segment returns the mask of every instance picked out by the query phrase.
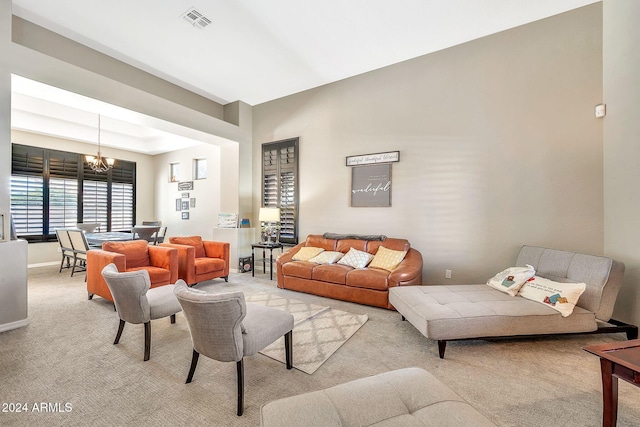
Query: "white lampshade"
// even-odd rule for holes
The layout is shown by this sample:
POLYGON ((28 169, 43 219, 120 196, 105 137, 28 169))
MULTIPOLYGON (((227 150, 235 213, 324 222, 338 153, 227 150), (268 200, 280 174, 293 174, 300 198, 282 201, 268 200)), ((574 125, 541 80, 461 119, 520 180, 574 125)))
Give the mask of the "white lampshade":
POLYGON ((259 215, 259 221, 264 222, 279 222, 280 220, 280 209, 278 208, 260 208, 259 215))

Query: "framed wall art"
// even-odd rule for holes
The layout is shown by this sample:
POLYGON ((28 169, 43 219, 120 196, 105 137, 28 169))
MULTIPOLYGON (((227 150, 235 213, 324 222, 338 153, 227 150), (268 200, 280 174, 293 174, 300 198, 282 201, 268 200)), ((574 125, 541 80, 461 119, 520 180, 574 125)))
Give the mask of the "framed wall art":
POLYGON ((351 207, 391 207, 391 164, 372 164, 370 165, 352 167, 351 194, 351 207))
POLYGON ((182 209, 182 200, 180 199, 175 199, 176 207, 176 211, 181 211, 182 209))
POLYGON ((182 203, 182 208, 180 208, 184 211, 189 210, 189 201, 187 200, 183 200, 182 203))
POLYGON ((189 212, 182 212, 182 220, 189 220, 189 212))

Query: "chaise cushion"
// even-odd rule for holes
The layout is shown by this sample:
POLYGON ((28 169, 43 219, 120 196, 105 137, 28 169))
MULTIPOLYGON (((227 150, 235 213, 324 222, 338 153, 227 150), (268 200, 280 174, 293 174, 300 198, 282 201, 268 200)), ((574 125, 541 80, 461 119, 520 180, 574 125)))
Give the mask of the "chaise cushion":
POLYGON ((391 288, 389 292, 389 302, 426 337, 437 340, 445 340, 499 336, 530 335, 595 331, 597 327, 594 313, 576 306, 573 315, 563 318, 559 312, 543 304, 517 296, 513 297, 484 285, 455 285, 453 286, 404 286, 391 288))

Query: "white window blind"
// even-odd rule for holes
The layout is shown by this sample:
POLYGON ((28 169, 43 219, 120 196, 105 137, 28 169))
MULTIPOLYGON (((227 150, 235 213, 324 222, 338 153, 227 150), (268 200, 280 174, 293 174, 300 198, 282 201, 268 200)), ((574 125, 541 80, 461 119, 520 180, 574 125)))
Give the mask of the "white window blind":
POLYGON ((11 175, 11 212, 17 235, 42 235, 44 219, 43 216, 44 192, 43 179, 41 176, 27 176, 11 175))
POLYGON ((83 222, 92 223, 100 223, 100 227, 103 231, 107 229, 107 224, 108 212, 107 208, 108 194, 108 186, 107 182, 97 181, 89 181, 85 180, 83 183, 83 222))
POLYGON ((129 230, 134 224, 133 212, 134 196, 133 185, 125 183, 112 183, 112 190, 111 217, 111 230, 129 230))
POLYGON ((56 229, 68 228, 72 228, 76 227, 78 215, 78 183, 77 179, 50 178, 49 187, 49 227, 50 233, 54 233, 56 229))

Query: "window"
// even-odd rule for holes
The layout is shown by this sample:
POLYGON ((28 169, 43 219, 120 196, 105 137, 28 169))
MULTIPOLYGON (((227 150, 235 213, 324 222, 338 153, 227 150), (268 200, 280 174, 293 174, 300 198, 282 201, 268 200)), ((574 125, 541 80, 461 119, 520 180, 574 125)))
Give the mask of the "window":
POLYGON ((170 182, 178 182, 180 177, 180 163, 170 163, 170 170, 169 172, 170 182))
POLYGON ((297 244, 298 240, 298 138, 291 139, 268 143, 262 145, 262 155, 263 159, 262 168, 263 183, 262 190, 262 206, 267 207, 280 207, 280 241, 284 243, 297 244))
POLYGON ((84 161, 84 155, 76 153, 12 144, 11 211, 13 217, 17 235, 31 241, 48 241, 55 240, 55 229, 75 227, 77 222, 100 222, 102 230, 124 230, 133 226, 135 215, 135 163, 121 160, 117 160, 114 168, 105 173, 95 173, 84 161))
POLYGON ((205 179, 207 178, 207 163, 206 159, 194 159, 193 162, 193 178, 194 180, 205 179))

